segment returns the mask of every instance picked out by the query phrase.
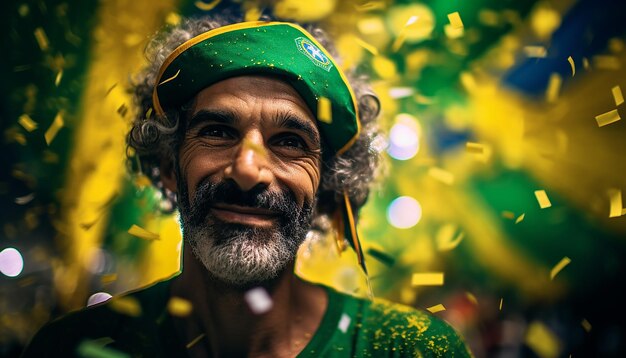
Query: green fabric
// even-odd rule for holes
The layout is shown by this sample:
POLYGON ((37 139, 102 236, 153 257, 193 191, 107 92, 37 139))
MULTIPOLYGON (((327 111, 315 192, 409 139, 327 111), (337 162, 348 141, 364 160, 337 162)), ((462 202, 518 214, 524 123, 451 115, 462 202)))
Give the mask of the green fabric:
POLYGON ((182 105, 203 89, 217 82, 231 77, 254 74, 263 74, 281 77, 293 86, 303 98, 314 115, 318 118, 318 100, 322 97, 330 100, 332 119, 329 123, 318 119, 318 127, 323 138, 333 154, 339 154, 349 147, 359 130, 357 108, 353 93, 343 74, 329 55, 308 32, 295 24, 276 22, 265 22, 259 21, 241 23, 218 28, 194 37, 177 48, 166 60, 161 70, 153 98, 156 113, 160 114, 170 108, 182 105))
MULTIPOLYGON (((317 331, 298 357, 472 357, 463 341, 449 325, 430 314, 382 300, 368 301, 337 292, 327 287, 329 301, 328 308, 317 331)), ((22 357, 75 357, 87 341, 90 351, 102 349, 99 353, 118 357, 124 354, 134 357, 187 357, 185 343, 180 342, 169 315, 166 310, 170 281, 165 281, 129 295, 139 300, 142 310, 142 316, 131 317, 112 310, 109 303, 89 308, 68 315, 45 326, 35 337, 22 357)))

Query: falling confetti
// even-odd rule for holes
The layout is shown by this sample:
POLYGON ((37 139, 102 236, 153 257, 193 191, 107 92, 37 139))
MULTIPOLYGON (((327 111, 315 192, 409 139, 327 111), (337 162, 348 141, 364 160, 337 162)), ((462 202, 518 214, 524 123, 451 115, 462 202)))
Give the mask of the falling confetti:
POLYGON ((574 77, 576 71, 575 64, 575 63, 572 57, 570 55, 567 59, 570 65, 572 73, 572 77, 574 77))
POLYGON ((524 46, 523 50, 527 57, 532 58, 545 58, 547 55, 547 50, 545 47, 541 46, 524 46))
POLYGON ((513 212, 509 211, 504 211, 501 213, 502 217, 503 217, 507 219, 513 219, 515 218, 515 214, 513 212))
POLYGON ((394 41, 392 45, 392 52, 396 52, 401 48, 404 43, 405 39, 406 41, 407 32, 410 26, 414 25, 417 21, 418 20, 418 16, 411 16, 406 23, 394 41))
POLYGON ((159 240, 160 236, 157 234, 149 231, 140 227, 140 226, 133 224, 128 230, 127 232, 132 235, 134 236, 142 239, 151 241, 152 240, 159 240))
POLYGON ((59 131, 64 125, 63 117, 62 116, 61 112, 59 112, 55 117, 55 118, 50 126, 45 133, 44 137, 45 137, 46 142, 49 146, 54 139, 59 131))
POLYGON ((440 272, 433 272, 431 273, 414 273, 412 276, 412 286, 440 286, 444 284, 444 273, 440 272))
POLYGON ((433 314, 441 311, 445 311, 446 309, 444 305, 442 304, 437 304, 437 305, 426 308, 429 312, 433 313, 433 314))
POLYGON ((19 117, 18 122, 23 128, 29 132, 31 132, 38 128, 38 124, 27 114, 23 114, 19 117))
POLYGON ((456 225, 452 224, 448 224, 441 227, 438 231, 436 237, 437 249, 440 251, 449 251, 457 247, 464 238, 464 233, 458 229, 456 225))
POLYGON ((266 290, 260 287, 258 287, 250 290, 245 293, 245 299, 252 312, 255 314, 262 314, 268 312, 272 308, 273 304, 272 300, 266 290))
POLYGON ((592 328, 592 326, 588 320, 583 318, 583 321, 582 319, 581 324, 583 328, 586 332, 590 332, 592 328))
POLYGON ((109 307, 113 310, 119 313, 134 317, 140 316, 142 312, 141 306, 139 302, 136 298, 129 296, 124 296, 122 297, 117 297, 110 300, 109 307))
POLYGON ((179 297, 173 297, 168 301, 167 308, 169 313, 174 316, 180 317, 184 317, 189 315, 192 311, 193 307, 190 301, 179 297))
POLYGON ((552 205, 549 199, 545 190, 536 190, 534 193, 541 209, 544 209, 552 206, 552 205))
MULTIPOLYGON (((86 340, 81 342, 76 349, 76 352, 79 357, 88 358, 130 358, 130 355, 119 351, 109 347, 105 347, 106 341, 96 340, 86 340)), ((113 342, 113 340, 108 337, 109 338, 109 342, 113 342)))
POLYGON ((610 207, 609 218, 619 217, 623 215, 623 211, 622 196, 621 190, 614 189, 610 189, 608 192, 610 201, 610 207))
POLYGON ((49 41, 47 36, 43 28, 39 27, 35 29, 34 34, 34 35, 39 46, 42 51, 47 51, 49 48, 49 41))
POLYGON ((348 314, 343 313, 341 317, 339 322, 338 327, 341 332, 346 333, 349 327, 351 320, 350 316, 346 315, 348 314))
POLYGON ((619 86, 614 86, 612 89, 612 93, 616 106, 618 106, 624 103, 624 99, 620 86, 618 85, 619 86))
POLYGON ((562 80, 561 76, 557 73, 551 73, 546 91, 546 101, 549 103, 554 103, 558 99, 561 86, 562 80))
POLYGON ((503 305, 503 298, 501 298, 500 301, 499 305, 499 309, 501 312, 503 305))
POLYGON ((515 224, 518 224, 523 221, 525 217, 525 213, 523 213, 515 220, 515 224))
POLYGON ((57 74, 55 78, 55 82, 54 82, 56 87, 58 87, 60 83, 63 76, 63 70, 60 70, 57 74))
POLYGON ((621 64, 618 58, 614 56, 606 55, 598 55, 593 57, 593 61, 594 67, 598 69, 609 70, 618 70, 621 68, 621 64))
POLYGON ((208 3, 198 0, 199 1, 195 1, 194 4, 198 9, 205 11, 209 11, 215 8, 221 1, 222 0, 215 0, 208 3))
POLYGON ((599 127, 602 127, 616 122, 620 120, 621 120, 621 118, 617 109, 616 109, 596 116, 595 118, 599 127))
POLYGON ((379 52, 378 49, 374 46, 361 39, 357 37, 355 39, 358 44, 373 55, 376 56, 380 53, 379 52))
POLYGON ((571 262, 570 258, 566 256, 561 259, 551 270, 550 275, 550 279, 554 281, 555 276, 562 270, 571 262))
POLYGON ((466 296, 470 302, 475 305, 478 305, 478 301, 475 295, 469 292, 465 292, 466 296))
POLYGON ((454 12, 447 15, 451 26, 453 27, 451 28, 463 28, 464 26, 460 16, 459 12, 454 12))
POLYGON ((203 333, 201 334, 188 343, 186 344, 186 348, 189 349, 196 345, 199 342, 205 337, 205 334, 203 333))
POLYGON ((440 168, 435 167, 431 167, 428 171, 428 175, 441 182, 448 185, 452 185, 454 182, 454 175, 448 171, 440 168))
POLYGON ((554 358, 559 356, 561 344, 557 336, 542 323, 535 321, 530 324, 526 333, 525 342, 536 354, 542 358, 554 358))
POLYGON ((356 10, 361 12, 365 12, 373 10, 381 10, 385 8, 385 1, 370 1, 360 5, 355 5, 356 10))
POLYGON ((332 119, 331 102, 328 98, 322 97, 320 97, 318 101, 317 111, 318 115, 318 120, 325 123, 332 123, 332 119))
POLYGON ((177 78, 180 73, 181 70, 179 69, 173 76, 164 80, 157 85, 160 86, 173 80, 177 78))
POLYGON ((466 144, 466 148, 467 152, 479 154, 483 154, 485 148, 483 144, 471 142, 467 142, 466 144))
POLYGON ((32 201, 35 197, 35 193, 31 193, 24 196, 19 197, 15 198, 14 202, 19 205, 23 205, 27 204, 32 201))

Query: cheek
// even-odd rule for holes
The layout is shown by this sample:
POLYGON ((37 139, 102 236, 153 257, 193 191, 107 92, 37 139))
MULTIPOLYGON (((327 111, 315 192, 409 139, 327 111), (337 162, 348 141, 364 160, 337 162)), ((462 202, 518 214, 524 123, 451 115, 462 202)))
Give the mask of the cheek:
POLYGON ((223 155, 214 151, 209 152, 201 143, 196 142, 192 142, 182 146, 179 155, 179 167, 182 178, 182 182, 186 184, 190 202, 195 194, 196 189, 201 181, 217 172, 222 164, 222 159, 223 155))
POLYGON ((296 196, 299 205, 303 205, 304 201, 312 202, 318 189, 320 181, 320 165, 318 160, 313 160, 305 159, 299 161, 279 166, 276 172, 277 179, 290 188, 296 196))

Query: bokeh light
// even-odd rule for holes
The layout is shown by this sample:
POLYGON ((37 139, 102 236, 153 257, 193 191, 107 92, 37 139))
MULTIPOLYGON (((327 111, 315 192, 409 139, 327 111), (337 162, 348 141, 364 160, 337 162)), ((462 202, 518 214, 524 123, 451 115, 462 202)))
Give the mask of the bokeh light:
POLYGON ((404 229, 414 227, 420 220, 422 216, 422 208, 418 201, 411 197, 405 196, 401 196, 392 201, 387 210, 387 218, 390 224, 397 228, 404 229))
POLYGON ((23 270, 24 262, 22 256, 18 250, 14 248, 6 248, 0 252, 0 272, 9 277, 15 277, 19 275, 23 270))
POLYGON ((396 124, 391 128, 389 136, 389 146, 387 149, 388 154, 393 158, 399 160, 407 160, 413 158, 418 153, 420 141, 419 138, 420 129, 417 121, 411 116, 407 114, 399 114, 396 118, 396 124))

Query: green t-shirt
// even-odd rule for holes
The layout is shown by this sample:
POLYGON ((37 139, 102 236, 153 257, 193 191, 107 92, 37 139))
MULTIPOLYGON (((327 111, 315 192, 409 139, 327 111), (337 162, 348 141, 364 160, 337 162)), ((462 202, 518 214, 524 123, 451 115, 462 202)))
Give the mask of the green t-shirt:
MULTIPOLYGON (((470 353, 460 337, 448 324, 429 314, 404 306, 377 299, 371 301, 350 296, 325 287, 328 293, 328 308, 317 331, 298 357, 472 357, 470 353)), ((22 357, 100 357, 105 358, 130 357, 186 357, 186 342, 180 342, 167 309, 170 281, 163 281, 144 289, 129 294, 131 301, 139 303, 141 314, 131 314, 134 310, 120 310, 119 304, 115 307, 109 302, 71 313, 44 326, 35 336, 25 351, 22 357)))

